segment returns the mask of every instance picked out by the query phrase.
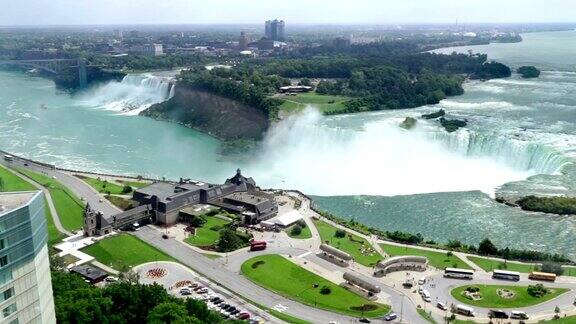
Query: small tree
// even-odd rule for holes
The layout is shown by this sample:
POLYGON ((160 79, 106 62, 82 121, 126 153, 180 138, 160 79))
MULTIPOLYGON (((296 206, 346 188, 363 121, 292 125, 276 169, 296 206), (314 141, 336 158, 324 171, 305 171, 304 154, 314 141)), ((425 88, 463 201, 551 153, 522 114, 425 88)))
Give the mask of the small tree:
POLYGON ((335 232, 334 236, 338 238, 344 238, 346 236, 346 232, 345 231, 341 229, 337 229, 335 232))
POLYGON ((449 258, 453 256, 453 252, 452 251, 448 251, 446 254, 447 258, 449 258))
POLYGON ((548 262, 546 262, 542 264, 540 268, 540 271, 544 272, 553 273, 557 275, 562 275, 564 271, 563 267, 560 264, 556 263, 548 262))
POLYGON ((124 185, 122 191, 123 194, 127 194, 133 191, 133 188, 132 187, 128 185, 124 185))
POLYGON ((297 236, 301 234, 302 232, 302 227, 299 225, 294 225, 296 226, 292 227, 291 232, 292 235, 297 236))
POLYGON ((498 249, 488 238, 484 238, 486 239, 482 240, 478 247, 478 253, 484 255, 497 255, 498 253, 498 249))

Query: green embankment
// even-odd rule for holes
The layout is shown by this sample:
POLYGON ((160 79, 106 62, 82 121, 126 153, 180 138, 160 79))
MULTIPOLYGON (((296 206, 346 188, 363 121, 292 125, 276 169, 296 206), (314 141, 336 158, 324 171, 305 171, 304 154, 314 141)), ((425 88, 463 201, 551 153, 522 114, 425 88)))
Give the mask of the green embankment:
POLYGON ((292 96, 283 96, 278 98, 284 100, 283 104, 279 108, 281 111, 292 112, 300 111, 309 105, 314 106, 324 113, 332 113, 346 109, 344 103, 351 98, 343 96, 321 95, 314 92, 310 92, 308 93, 303 93, 292 96))
MULTIPOLYGON (((1 166, 0 167, 0 177, 1 181, 0 192, 25 191, 34 191, 38 189, 28 182, 1 166)), ((47 220, 48 241, 48 245, 51 246, 59 242, 64 236, 57 230, 52 217, 46 197, 44 203, 45 216, 47 220)))
POLYGON ((161 251, 132 235, 123 233, 99 241, 82 249, 82 251, 94 257, 98 261, 115 269, 120 270, 126 266, 135 266, 144 263, 158 261, 175 261, 173 258, 161 251))
POLYGON ((484 285, 466 285, 455 288, 451 291, 451 295, 456 299, 461 302, 469 305, 487 308, 516 308, 527 307, 542 303, 557 297, 566 292, 570 289, 558 288, 548 288, 550 292, 541 297, 536 297, 529 294, 526 286, 484 285), (462 292, 466 290, 469 287, 478 287, 482 298, 479 300, 473 300, 462 295, 462 292), (498 289, 503 289, 508 290, 514 293, 513 297, 505 298, 498 295, 498 289))
POLYGON ((471 256, 466 256, 469 260, 476 264, 484 270, 490 272, 495 269, 500 270, 516 271, 523 273, 528 273, 536 270, 537 265, 533 264, 524 264, 507 261, 506 263, 502 261, 494 260, 481 257, 471 256))
POLYGON ((363 265, 371 267, 381 260, 385 258, 379 254, 366 239, 346 232, 346 236, 342 238, 335 237, 335 235, 337 228, 323 221, 313 221, 321 237, 322 241, 349 254, 353 257, 355 261, 363 265))
POLYGON ((447 267, 451 267, 465 269, 472 269, 462 260, 454 255, 448 256, 447 253, 442 252, 432 251, 417 248, 387 244, 382 243, 380 245, 385 252, 391 257, 396 256, 408 255, 423 256, 427 257, 430 265, 438 269, 443 269, 447 267))
POLYGON ((26 169, 18 168, 17 171, 45 187, 49 190, 56 209, 63 227, 69 231, 79 230, 82 226, 83 221, 82 217, 85 204, 68 189, 58 181, 45 175, 30 171, 26 169))
POLYGON ((184 240, 189 244, 195 246, 210 246, 216 243, 219 237, 219 233, 222 228, 226 225, 230 223, 230 221, 224 220, 214 216, 205 216, 206 222, 201 227, 196 229, 196 235, 191 234, 184 240))
POLYGON ((0 192, 25 191, 33 191, 38 190, 33 185, 27 182, 18 176, 14 174, 4 167, 0 166, 0 192))
POLYGON ((375 317, 384 315, 390 310, 389 306, 371 302, 301 267, 278 255, 262 255, 248 260, 241 266, 241 273, 249 279, 262 286, 286 297, 315 307, 353 316, 375 317), (321 293, 323 287, 327 287, 331 293, 325 294, 321 293))

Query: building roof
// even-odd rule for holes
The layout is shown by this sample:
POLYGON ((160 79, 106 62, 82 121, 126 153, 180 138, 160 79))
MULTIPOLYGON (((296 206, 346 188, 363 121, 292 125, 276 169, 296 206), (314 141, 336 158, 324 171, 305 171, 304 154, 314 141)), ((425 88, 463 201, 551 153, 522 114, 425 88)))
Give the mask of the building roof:
POLYGON ((249 190, 257 186, 253 178, 249 177, 248 178, 243 176, 240 169, 237 169, 236 175, 233 177, 226 180, 225 184, 234 184, 238 186, 240 186, 246 184, 249 190))
POLYGON ((294 223, 303 218, 302 214, 301 214, 296 210, 292 210, 289 212, 281 215, 277 217, 274 221, 277 225, 285 227, 290 225, 294 223))
POLYGON ((79 274, 85 278, 90 280, 92 281, 96 281, 101 280, 108 276, 108 274, 103 270, 94 266, 87 264, 83 264, 85 265, 80 265, 70 268, 70 271, 79 274))
POLYGON ((33 198, 40 192, 38 191, 32 191, 28 192, 8 192, 0 193, 0 216, 11 211, 19 208, 26 205, 33 198))
POLYGON ((210 185, 202 183, 197 184, 188 182, 175 184, 166 182, 157 182, 138 189, 137 188, 136 192, 149 196, 156 196, 160 201, 164 201, 168 200, 168 198, 176 196, 181 195, 185 193, 208 188, 210 185))

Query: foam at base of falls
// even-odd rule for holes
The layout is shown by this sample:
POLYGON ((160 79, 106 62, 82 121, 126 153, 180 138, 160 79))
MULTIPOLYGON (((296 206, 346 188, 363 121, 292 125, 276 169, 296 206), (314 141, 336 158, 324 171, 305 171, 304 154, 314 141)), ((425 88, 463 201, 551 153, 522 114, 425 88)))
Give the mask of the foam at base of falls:
POLYGON ((423 130, 404 131, 398 125, 387 121, 367 123, 363 129, 330 128, 319 124, 323 118, 315 111, 307 111, 301 116, 288 118, 273 127, 264 140, 262 151, 254 155, 254 162, 247 166, 247 171, 266 186, 282 186, 288 188, 298 188, 308 193, 318 195, 350 195, 359 194, 388 196, 440 192, 480 190, 492 196, 496 188, 505 183, 520 180, 541 172, 554 172, 559 165, 552 155, 540 158, 537 153, 531 153, 532 148, 517 146, 517 153, 509 152, 512 143, 500 151, 501 143, 492 143, 496 146, 491 149, 487 139, 484 143, 480 138, 463 136, 460 131, 452 134, 436 129, 439 136, 423 130), (521 158, 522 162, 514 162, 514 158, 521 158))
POLYGON ((172 97, 174 93, 174 85, 164 78, 158 77, 148 74, 128 74, 120 82, 116 81, 112 81, 88 90, 88 91, 81 95, 82 102, 86 105, 92 107, 102 108, 107 110, 114 111, 129 115, 136 115, 153 104, 162 102, 172 97))

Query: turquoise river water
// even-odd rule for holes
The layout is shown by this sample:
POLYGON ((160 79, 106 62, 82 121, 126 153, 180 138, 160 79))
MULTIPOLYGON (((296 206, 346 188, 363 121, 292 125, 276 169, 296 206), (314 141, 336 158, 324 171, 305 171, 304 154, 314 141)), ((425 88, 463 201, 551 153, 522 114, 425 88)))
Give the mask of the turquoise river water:
POLYGON ((270 130, 257 153, 244 156, 226 157, 219 154, 219 140, 179 125, 149 119, 135 114, 152 103, 166 100, 170 95, 169 85, 153 75, 132 75, 119 82, 111 82, 75 95, 58 93, 50 81, 12 72, 0 72, 0 148, 20 155, 69 168, 101 172, 139 174, 157 178, 189 177, 206 181, 221 182, 239 167, 264 187, 293 188, 314 195, 317 205, 336 214, 385 229, 422 233, 426 238, 441 241, 455 239, 474 244, 489 236, 497 245, 560 252, 576 258, 576 217, 528 213, 496 203, 492 198, 495 194, 520 195, 536 192, 543 194, 575 194, 576 172, 573 165, 576 139, 576 32, 524 34, 524 42, 438 50, 442 52, 463 51, 485 52, 492 58, 514 67, 531 63, 545 71, 539 79, 523 80, 516 76, 506 79, 467 83, 465 95, 444 100, 438 105, 414 109, 328 117, 322 117, 311 108, 301 115, 285 119, 270 130), (416 129, 406 132, 397 126, 406 117, 444 108, 450 117, 466 118, 470 126, 448 135, 435 122, 419 120, 416 129))

